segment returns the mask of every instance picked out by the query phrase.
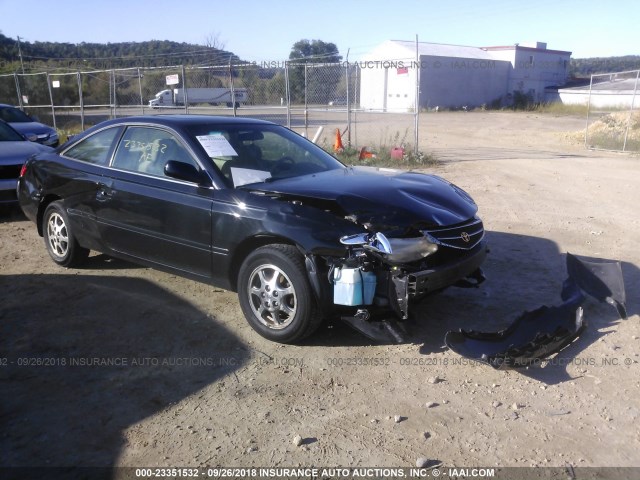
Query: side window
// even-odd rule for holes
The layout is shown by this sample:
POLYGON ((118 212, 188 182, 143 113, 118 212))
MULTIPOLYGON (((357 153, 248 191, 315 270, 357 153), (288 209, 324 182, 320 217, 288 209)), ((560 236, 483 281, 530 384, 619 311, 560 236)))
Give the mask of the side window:
POLYGON ((117 148, 112 167, 126 170, 158 176, 164 176, 164 167, 169 160, 173 160, 188 163, 199 168, 197 163, 173 134, 157 128, 131 126, 127 128, 117 148))
POLYGON ((106 166, 109 161, 109 153, 114 140, 116 136, 121 130, 120 128, 109 128, 109 129, 101 131, 83 140, 63 153, 64 156, 87 162, 94 164, 106 166))

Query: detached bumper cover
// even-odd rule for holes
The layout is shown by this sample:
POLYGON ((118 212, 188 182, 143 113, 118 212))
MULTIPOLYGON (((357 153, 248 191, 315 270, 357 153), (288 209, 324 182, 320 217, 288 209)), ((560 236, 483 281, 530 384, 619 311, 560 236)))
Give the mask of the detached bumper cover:
POLYGON ((492 333, 477 332, 471 331, 447 332, 445 339, 446 345, 457 353, 465 357, 486 363, 497 369, 508 369, 529 366, 534 364, 569 345, 584 330, 583 312, 581 306, 576 309, 567 306, 555 307, 548 307, 544 306, 534 311, 524 313, 511 325, 503 331, 492 333))
POLYGON ((560 351, 575 340, 585 328, 582 306, 586 294, 614 306, 622 318, 626 318, 625 293, 620 263, 607 260, 580 258, 567 253, 567 264, 568 278, 564 283, 561 296, 563 301, 562 305, 550 307, 544 306, 530 312, 526 312, 519 317, 506 329, 498 332, 450 331, 445 335, 445 343, 453 351, 467 358, 486 363, 497 369, 508 369, 529 366, 560 351))
POLYGON ((408 283, 408 293, 410 298, 420 297, 432 292, 439 290, 451 285, 455 285, 460 279, 464 279, 471 275, 479 269, 486 259, 487 251, 486 242, 482 242, 473 248, 470 254, 455 261, 430 269, 412 273, 407 275, 408 283))
POLYGON ((565 282, 562 299, 572 294, 568 289, 573 287, 565 283, 572 281, 579 289, 601 302, 605 302, 615 307, 621 318, 626 319, 627 315, 625 304, 626 300, 625 290, 620 262, 614 262, 600 259, 577 257, 568 253, 566 260, 569 279, 565 282))

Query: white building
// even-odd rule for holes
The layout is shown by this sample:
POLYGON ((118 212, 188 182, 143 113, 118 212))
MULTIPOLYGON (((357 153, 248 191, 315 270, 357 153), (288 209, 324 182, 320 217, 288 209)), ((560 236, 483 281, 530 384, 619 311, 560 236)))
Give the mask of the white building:
MULTIPOLYGON (((638 91, 640 84, 637 73, 635 78, 616 78, 616 74, 611 74, 610 78, 606 81, 579 87, 560 89, 557 90, 557 97, 563 104, 580 105, 589 105, 594 108, 611 108, 628 109, 640 106, 640 92, 638 91)), ((597 78, 607 78, 602 75, 597 78)))
POLYGON ((419 108, 444 107, 448 108, 475 107, 483 105, 508 105, 512 103, 517 92, 535 101, 544 101, 545 87, 562 85, 567 81, 570 52, 547 49, 544 43, 495 47, 475 47, 418 42, 416 51, 416 42, 391 40, 382 44, 357 63, 361 66, 360 104, 362 108, 389 111, 409 111, 414 109, 416 104, 416 74, 420 75, 419 108))

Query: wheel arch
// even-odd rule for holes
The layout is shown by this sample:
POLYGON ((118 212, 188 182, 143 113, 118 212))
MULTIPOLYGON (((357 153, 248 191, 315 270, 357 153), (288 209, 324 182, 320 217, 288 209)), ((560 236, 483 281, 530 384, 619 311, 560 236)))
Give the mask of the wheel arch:
POLYGON ((232 291, 237 292, 237 284, 240 267, 249 254, 253 251, 261 247, 273 244, 285 244, 297 247, 301 254, 304 255, 304 250, 295 242, 285 237, 269 234, 258 235, 244 239, 234 250, 229 264, 228 277, 228 281, 232 291))
POLYGON ((44 215, 44 213, 49 205, 53 202, 61 199, 62 198, 56 195, 51 194, 45 196, 40 203, 38 207, 37 216, 37 222, 36 222, 38 233, 42 238, 43 232, 42 222, 44 215))

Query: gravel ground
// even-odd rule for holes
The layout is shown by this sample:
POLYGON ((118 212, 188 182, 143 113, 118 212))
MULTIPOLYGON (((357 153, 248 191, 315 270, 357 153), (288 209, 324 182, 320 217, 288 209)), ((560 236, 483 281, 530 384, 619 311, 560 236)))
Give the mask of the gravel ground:
POLYGON ((422 149, 436 153, 442 163, 431 170, 466 189, 478 202, 492 249, 484 268, 489 280, 478 290, 450 289, 431 297, 414 309, 415 319, 410 325, 412 344, 376 346, 340 323, 327 324, 303 345, 283 346, 264 340, 247 327, 234 293, 94 254, 84 269, 64 270, 51 263, 35 227, 15 210, 0 217, 0 384, 2 388, 0 419, 2 466, 312 466, 415 466, 417 461, 450 466, 640 466, 639 321, 640 158, 588 151, 570 140, 584 125, 583 118, 521 113, 456 112, 424 115, 421 119, 422 149), (566 252, 622 261, 629 319, 620 321, 612 308, 590 301, 585 304, 586 333, 544 367, 504 372, 465 361, 442 345, 445 331, 461 328, 494 331, 508 326, 522 311, 559 303, 566 252))

